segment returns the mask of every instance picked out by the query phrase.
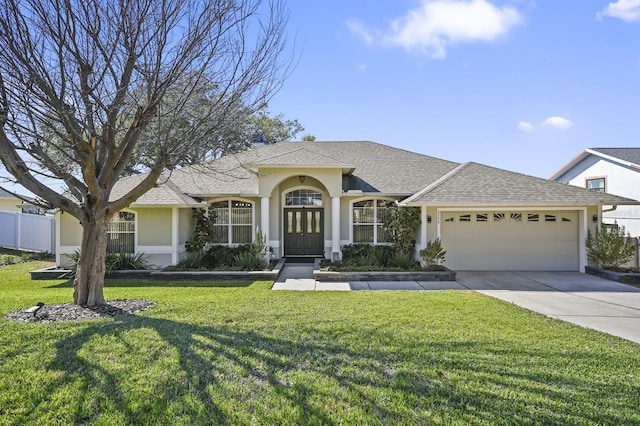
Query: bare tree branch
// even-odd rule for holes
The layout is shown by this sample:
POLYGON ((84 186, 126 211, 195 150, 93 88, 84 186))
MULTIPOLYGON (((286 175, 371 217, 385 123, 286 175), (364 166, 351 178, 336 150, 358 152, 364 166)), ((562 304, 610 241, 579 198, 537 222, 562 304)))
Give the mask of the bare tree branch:
MULTIPOLYGON (((234 114, 256 111, 262 108, 286 78, 290 61, 282 58, 286 43, 284 33, 287 17, 282 0, 139 0, 117 1, 87 0, 0 0, 0 158, 15 180, 37 196, 78 218, 84 229, 81 263, 87 262, 75 282, 102 283, 92 277, 105 269, 96 264, 104 258, 106 223, 115 212, 129 205, 155 185, 162 172, 180 162, 187 153, 208 150, 214 144, 205 137, 175 138, 176 132, 165 134, 154 132, 155 139, 141 139, 157 121, 173 123, 184 119, 184 113, 204 85, 215 86, 215 98, 206 114, 189 118, 192 132, 205 128, 205 121, 230 119, 234 114), (125 171, 136 168, 145 169, 147 175, 129 192, 117 200, 110 199, 112 190, 125 171), (64 195, 43 182, 42 176, 54 176, 59 184, 65 184, 72 196, 64 195)), ((81 296, 78 301, 100 303, 101 299, 81 296)))

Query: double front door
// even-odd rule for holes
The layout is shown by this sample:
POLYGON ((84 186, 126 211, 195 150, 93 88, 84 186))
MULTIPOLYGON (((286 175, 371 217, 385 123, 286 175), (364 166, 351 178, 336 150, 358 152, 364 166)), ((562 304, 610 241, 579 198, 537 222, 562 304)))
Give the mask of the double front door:
POLYGON ((285 256, 320 256, 324 254, 324 231, 323 227, 324 221, 323 216, 324 210, 321 208, 287 208, 284 212, 284 231, 285 256))

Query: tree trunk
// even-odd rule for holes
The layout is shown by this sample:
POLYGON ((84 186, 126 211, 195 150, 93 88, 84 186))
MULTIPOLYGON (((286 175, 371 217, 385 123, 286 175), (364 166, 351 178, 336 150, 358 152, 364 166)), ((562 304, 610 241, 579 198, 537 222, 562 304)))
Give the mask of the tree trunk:
POLYGON ((103 289, 104 283, 106 251, 107 237, 107 218, 103 217, 86 222, 82 222, 83 232, 80 254, 74 281, 74 304, 86 306, 93 306, 105 304, 103 289))

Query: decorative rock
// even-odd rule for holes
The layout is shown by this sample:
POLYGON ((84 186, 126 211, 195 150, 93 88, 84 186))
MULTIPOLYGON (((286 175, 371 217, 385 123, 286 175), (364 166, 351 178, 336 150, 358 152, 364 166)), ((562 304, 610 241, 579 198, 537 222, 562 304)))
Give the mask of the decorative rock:
POLYGON ((35 314, 29 312, 29 308, 22 309, 8 314, 3 317, 7 320, 25 322, 40 322, 45 323, 71 321, 83 320, 104 317, 115 317, 121 315, 125 315, 136 314, 150 309, 156 303, 146 300, 135 300, 122 299, 109 301, 106 305, 91 307, 76 305, 71 303, 50 305, 45 305, 35 314))

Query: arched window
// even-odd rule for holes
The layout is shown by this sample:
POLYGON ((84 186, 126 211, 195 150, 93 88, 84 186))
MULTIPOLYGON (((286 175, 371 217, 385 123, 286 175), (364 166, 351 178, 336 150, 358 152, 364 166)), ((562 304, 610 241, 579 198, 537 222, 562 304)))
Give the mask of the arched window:
POLYGON ((378 199, 371 199, 353 203, 352 218, 353 216, 353 243, 372 243, 372 244, 393 242, 384 228, 384 224, 388 216, 391 209, 395 208, 394 201, 378 199))
POLYGON ((227 200, 212 203, 209 209, 209 214, 214 213, 214 243, 219 244, 243 244, 252 242, 253 218, 253 205, 249 202, 237 200, 227 200))
POLYGON ((318 207, 322 206, 322 193, 315 191, 311 189, 298 189, 289 192, 285 196, 285 206, 291 207, 292 206, 314 206, 318 207))
POLYGON ((107 227, 107 253, 120 253, 133 254, 135 251, 135 214, 130 212, 120 211, 113 216, 107 227))

